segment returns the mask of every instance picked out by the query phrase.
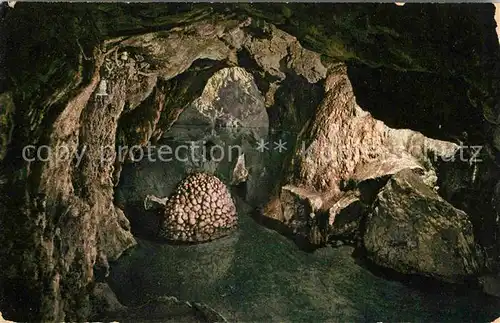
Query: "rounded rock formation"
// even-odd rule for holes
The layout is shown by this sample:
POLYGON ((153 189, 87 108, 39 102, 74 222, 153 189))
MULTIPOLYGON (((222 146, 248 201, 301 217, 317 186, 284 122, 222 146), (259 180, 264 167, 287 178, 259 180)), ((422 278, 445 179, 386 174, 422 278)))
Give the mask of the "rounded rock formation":
POLYGON ((187 176, 177 187, 166 203, 160 225, 159 236, 167 240, 185 242, 201 242, 213 240, 228 235, 237 225, 237 219, 236 208, 232 198, 225 184, 216 177, 212 175, 204 173, 194 173, 187 176))

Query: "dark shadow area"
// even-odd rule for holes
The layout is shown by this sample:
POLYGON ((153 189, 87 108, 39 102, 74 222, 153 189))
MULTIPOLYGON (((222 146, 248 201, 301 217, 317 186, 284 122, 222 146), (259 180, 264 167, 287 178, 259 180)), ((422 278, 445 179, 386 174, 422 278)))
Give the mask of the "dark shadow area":
POLYGON ((278 220, 269 217, 262 214, 262 209, 256 207, 250 215, 253 220, 259 225, 275 231, 290 240, 293 241, 300 250, 306 252, 313 252, 322 246, 312 244, 305 236, 300 235, 296 233, 288 226, 287 226, 282 222, 278 220))
MULTIPOLYGON (((164 105, 160 111, 160 118, 155 130, 160 131, 160 135, 169 128, 186 106, 202 93, 208 79, 216 72, 228 66, 226 62, 207 59, 199 59, 194 62, 186 71, 167 81, 158 81, 155 89, 165 94, 164 102, 159 103, 164 105)), ((153 91, 153 93, 136 108, 128 111, 126 110, 121 115, 118 123, 117 138, 116 142, 117 148, 121 145, 129 145, 144 144, 143 139, 144 134, 142 132, 136 133, 135 129, 139 126, 152 123, 155 119, 158 112, 153 91)), ((153 144, 159 138, 151 138, 153 144)))
POLYGON ((360 193, 360 199, 363 203, 367 205, 371 205, 376 198, 379 192, 387 183, 391 176, 387 175, 374 179, 370 179, 360 182, 357 186, 360 193))
POLYGON ((497 211, 494 204, 495 196, 495 187, 500 176, 500 169, 488 154, 485 146, 478 146, 480 149, 478 156, 472 156, 476 153, 474 149, 466 149, 459 150, 451 160, 447 161, 438 159, 435 166, 438 179, 436 184, 439 188, 438 193, 442 197, 455 207, 466 212, 473 225, 475 237, 481 246, 485 248, 489 255, 488 258, 495 259, 500 255, 500 250, 497 244, 498 229, 497 224, 497 211), (470 162, 471 157, 477 159, 477 162, 470 162))
POLYGON ((432 73, 404 72, 381 68, 371 68, 357 64, 349 64, 348 73, 359 105, 392 128, 407 128, 418 131, 430 138, 451 141, 461 146, 454 157, 445 160, 431 156, 438 178, 436 185, 441 196, 455 207, 466 212, 472 222, 476 239, 479 244, 488 250, 490 258, 496 258, 499 249, 495 246, 498 233, 495 210, 492 203, 496 183, 500 174, 494 151, 485 145, 491 140, 490 124, 484 119, 482 108, 474 106, 471 102, 471 86, 461 78, 432 73))
POLYGON ((40 305, 39 301, 39 297, 36 289, 30 291, 25 281, 13 280, 3 281, 0 287, 2 292, 1 301, 2 317, 18 322, 32 322, 39 314, 40 305))
POLYGON ((488 299, 498 303, 500 302, 497 298, 489 297, 484 294, 480 285, 475 277, 460 277, 461 282, 455 283, 448 283, 444 281, 440 281, 433 278, 417 274, 404 274, 391 269, 376 264, 368 258, 366 252, 362 246, 355 249, 352 255, 358 265, 368 270, 376 276, 387 280, 399 282, 407 286, 426 293, 435 294, 451 294, 463 296, 474 294, 481 298, 488 299))
POLYGON ((481 108, 472 106, 468 96, 470 85, 461 79, 455 77, 433 73, 407 72, 398 71, 385 68, 371 68, 363 65, 351 63, 348 67, 348 73, 358 104, 367 111, 390 127, 400 129, 406 128, 418 131, 428 137, 455 142, 459 140, 475 143, 484 142, 485 138, 484 128, 485 124, 481 108))
POLYGON ((160 220, 161 218, 159 212, 160 212, 159 208, 154 208, 150 210, 145 210, 143 205, 128 205, 124 206, 120 206, 130 223, 132 233, 135 237, 156 242, 160 242, 160 239, 157 238, 158 231, 160 226, 160 220))
POLYGON ((291 73, 286 73, 286 79, 281 81, 276 77, 264 72, 262 69, 246 50, 240 50, 238 53, 238 66, 242 67, 253 75, 257 86, 264 96, 270 89, 271 84, 275 82, 279 85, 274 96, 274 104, 268 108, 268 112, 270 127, 274 129, 299 132, 306 121, 310 120, 323 98, 324 92, 324 79, 314 84, 309 83, 304 77, 291 73))
POLYGON ((6 45, 5 47, 6 41, 7 30, 5 27, 4 19, 7 14, 8 9, 9 10, 8 6, 6 2, 2 2, 0 5, 0 93, 4 93, 7 89, 7 70, 5 62, 6 58, 6 45))

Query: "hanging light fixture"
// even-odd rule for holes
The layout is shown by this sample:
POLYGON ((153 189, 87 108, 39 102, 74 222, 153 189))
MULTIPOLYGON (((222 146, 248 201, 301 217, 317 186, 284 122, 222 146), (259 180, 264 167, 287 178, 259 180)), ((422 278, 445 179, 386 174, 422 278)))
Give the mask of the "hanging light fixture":
POLYGON ((106 96, 108 95, 107 90, 107 81, 104 79, 102 79, 99 84, 99 86, 98 90, 96 94, 96 96, 106 96))

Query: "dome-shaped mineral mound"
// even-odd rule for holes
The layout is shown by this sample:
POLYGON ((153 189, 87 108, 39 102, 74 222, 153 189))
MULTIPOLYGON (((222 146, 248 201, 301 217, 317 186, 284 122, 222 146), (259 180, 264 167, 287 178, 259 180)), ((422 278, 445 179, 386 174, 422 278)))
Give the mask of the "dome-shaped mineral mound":
POLYGON ((237 219, 236 208, 232 198, 225 184, 216 177, 205 173, 193 173, 186 177, 177 187, 165 205, 165 210, 160 225, 159 236, 167 240, 185 242, 201 242, 213 240, 224 236, 230 233, 237 225, 237 219))

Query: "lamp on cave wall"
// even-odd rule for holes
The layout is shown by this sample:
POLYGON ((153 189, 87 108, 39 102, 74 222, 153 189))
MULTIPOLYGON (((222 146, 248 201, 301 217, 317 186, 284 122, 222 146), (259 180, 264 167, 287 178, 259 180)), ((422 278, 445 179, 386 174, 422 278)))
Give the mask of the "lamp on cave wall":
POLYGON ((97 91, 96 96, 100 96, 100 97, 109 95, 108 94, 107 91, 107 81, 104 79, 102 79, 99 84, 98 93, 97 91))

